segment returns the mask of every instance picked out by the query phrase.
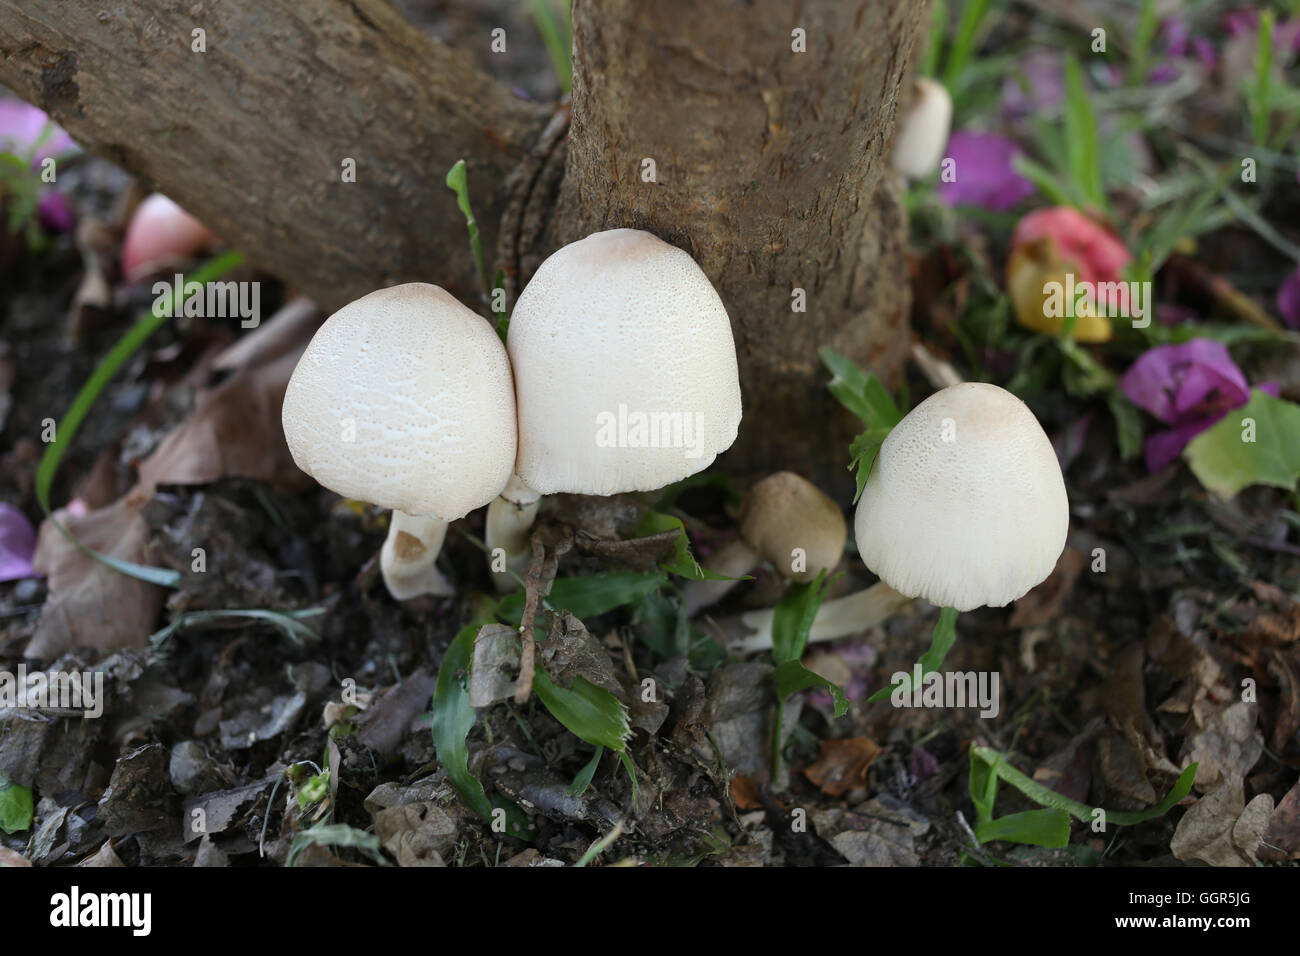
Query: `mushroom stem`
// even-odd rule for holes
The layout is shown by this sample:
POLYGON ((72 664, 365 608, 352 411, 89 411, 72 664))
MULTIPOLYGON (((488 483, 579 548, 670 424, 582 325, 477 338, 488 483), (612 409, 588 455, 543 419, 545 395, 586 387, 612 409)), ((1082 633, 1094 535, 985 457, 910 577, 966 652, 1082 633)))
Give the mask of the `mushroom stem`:
POLYGON ((712 555, 702 564, 705 570, 725 576, 726 579, 692 580, 686 583, 682 589, 684 606, 687 617, 693 617, 698 611, 719 601, 738 583, 737 579, 749 573, 761 560, 761 555, 742 538, 737 538, 712 555))
POLYGON ((395 509, 391 516, 388 535, 381 551, 380 562, 383 579, 392 597, 401 602, 423 595, 448 596, 454 593, 454 588, 435 566, 435 561, 441 549, 448 525, 447 521, 431 516, 413 516, 395 509))
POLYGON ((531 557, 530 534, 538 512, 541 496, 513 473, 506 487, 488 506, 484 539, 489 552, 489 564, 497 592, 504 593, 514 590, 518 584, 513 575, 523 575, 531 557), (504 551, 505 566, 502 567, 497 549, 504 551))
MULTIPOLYGON (((863 631, 881 622, 913 600, 901 594, 883 582, 878 582, 870 587, 849 595, 824 602, 819 609, 809 634, 808 643, 830 641, 863 631)), ((732 653, 743 654, 771 649, 774 608, 744 613, 717 621, 701 622, 708 633, 732 653)))

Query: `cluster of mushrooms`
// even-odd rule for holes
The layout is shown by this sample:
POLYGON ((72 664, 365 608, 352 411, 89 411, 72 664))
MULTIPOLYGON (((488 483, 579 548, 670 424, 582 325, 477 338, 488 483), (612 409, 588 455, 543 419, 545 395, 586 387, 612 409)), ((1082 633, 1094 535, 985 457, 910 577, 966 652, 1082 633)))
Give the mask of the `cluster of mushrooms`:
MULTIPOLYGON (((487 505, 486 544, 507 556, 510 570, 494 569, 503 590, 528 560, 530 532, 541 496, 558 493, 605 495, 659 489, 705 469, 735 440, 741 416, 741 392, 730 320, 716 291, 690 255, 642 230, 620 229, 596 233, 562 248, 543 263, 517 301, 504 347, 492 325, 439 287, 415 282, 374 292, 338 310, 318 330, 296 367, 285 395, 282 426, 297 466, 338 494, 393 510, 380 564, 387 588, 397 600, 454 593, 435 563, 449 523, 487 505), (621 410, 685 418, 696 433, 691 443, 598 440, 601 423, 621 410)), ((809 639, 822 641, 862 631, 915 597, 960 611, 1017 600, 1051 573, 1066 541, 1069 502, 1053 445, 1023 401, 995 385, 961 382, 934 393, 904 417, 881 445, 857 507, 854 526, 858 554, 881 583, 822 605, 809 639)), ((738 539, 705 562, 708 569, 733 580, 766 561, 790 581, 810 581, 840 563, 848 532, 841 508, 806 479, 782 471, 752 485, 741 506, 738 539)), ((740 628, 723 636, 737 653, 770 646, 772 610, 740 615, 740 628)), ((688 581, 682 595, 692 617, 719 600, 735 580, 688 581)))

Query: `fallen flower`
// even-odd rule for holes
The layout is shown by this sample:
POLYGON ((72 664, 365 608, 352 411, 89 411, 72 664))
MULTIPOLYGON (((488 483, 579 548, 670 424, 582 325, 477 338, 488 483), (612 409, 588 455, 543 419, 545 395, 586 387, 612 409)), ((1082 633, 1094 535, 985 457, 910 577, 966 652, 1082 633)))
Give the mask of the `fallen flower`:
MULTIPOLYGON (((1250 400, 1250 386, 1224 345, 1211 339, 1199 338, 1175 345, 1161 345, 1149 349, 1126 372, 1119 382, 1120 389, 1132 402, 1172 428, 1146 437, 1144 454, 1148 470, 1154 474, 1176 459, 1193 438, 1213 425, 1233 409, 1244 405, 1250 400)), ((1259 387, 1275 395, 1277 386, 1270 383, 1259 387)))
POLYGON ((15 580, 36 576, 31 565, 37 539, 35 530, 24 514, 17 508, 7 503, 0 503, 0 582, 15 580))
POLYGON ((9 150, 21 156, 36 149, 32 159, 33 167, 38 167, 44 159, 57 156, 75 149, 75 144, 66 132, 52 122, 45 112, 23 101, 15 99, 0 100, 0 150, 9 150), (50 133, 46 134, 46 127, 51 126, 50 133))
POLYGON ((1034 186, 1013 167, 1013 157, 1022 150, 1013 140, 993 133, 963 130, 951 134, 947 149, 947 158, 954 160, 954 177, 952 181, 940 180, 939 191, 940 198, 949 205, 969 205, 1000 212, 1011 209, 1034 192, 1034 186))
POLYGON ((1072 207, 1058 206, 1033 211, 1022 218, 1013 233, 1005 280, 1020 325, 1052 335, 1060 334, 1070 313, 1078 316, 1071 337, 1082 342, 1105 342, 1111 337, 1112 329, 1107 316, 1132 315, 1140 303, 1131 300, 1131 284, 1122 280, 1123 269, 1133 258, 1120 240, 1102 225, 1072 207), (1082 290, 1082 297, 1075 301, 1073 291, 1082 290))

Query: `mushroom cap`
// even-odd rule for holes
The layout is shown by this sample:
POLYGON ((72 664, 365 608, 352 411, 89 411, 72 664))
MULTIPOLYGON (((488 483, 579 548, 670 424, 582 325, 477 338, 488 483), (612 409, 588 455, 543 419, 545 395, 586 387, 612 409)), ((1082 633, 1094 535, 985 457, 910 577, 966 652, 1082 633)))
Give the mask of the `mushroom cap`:
POLYGON ((943 85, 929 78, 918 78, 915 83, 914 96, 909 112, 900 120, 893 153, 893 165, 898 172, 911 179, 921 179, 938 167, 948 140, 953 109, 951 97, 943 85))
POLYGON ((566 246, 544 261, 520 296, 511 319, 507 345, 514 372, 520 437, 516 470, 520 478, 539 493, 611 494, 657 489, 702 470, 735 440, 741 415, 741 398, 732 328, 722 302, 702 270, 687 253, 642 230, 618 229, 594 234, 566 246))
POLYGON ((289 448, 298 467, 336 493, 414 515, 454 520, 491 501, 509 481, 516 451, 516 429, 511 372, 504 347, 490 324, 436 285, 411 282, 371 293, 337 310, 318 330, 296 366, 285 393, 282 421, 289 448))
POLYGON ((763 557, 774 564, 784 577, 803 582, 814 580, 820 571, 833 569, 842 556, 847 534, 846 520, 838 505, 811 482, 793 472, 783 471, 772 474, 753 485, 743 501, 740 513, 740 535, 763 557), (804 572, 791 572, 792 552, 797 548, 803 550, 806 558, 804 572))
POLYGON ((1002 606, 1022 596, 1051 573, 1065 543, 1069 520, 1068 503, 1062 474, 1051 443, 1028 407, 1011 393, 991 384, 961 383, 936 392, 907 414, 883 441, 854 517, 858 550, 867 567, 900 593, 964 611, 983 605, 1002 606))

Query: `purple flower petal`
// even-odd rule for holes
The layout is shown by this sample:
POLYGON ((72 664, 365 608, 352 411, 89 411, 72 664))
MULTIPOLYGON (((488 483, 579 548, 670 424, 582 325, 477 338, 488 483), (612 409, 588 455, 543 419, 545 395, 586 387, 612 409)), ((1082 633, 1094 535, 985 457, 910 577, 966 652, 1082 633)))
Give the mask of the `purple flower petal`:
MULTIPOLYGON (((33 148, 40 139, 50 119, 45 112, 20 100, 3 98, 0 102, 0 149, 22 154, 33 148)), ((46 158, 59 155, 75 148, 75 144, 69 135, 56 125, 35 154, 33 162, 36 166, 46 158)))
POLYGON ((1064 83, 1061 57, 1059 53, 1043 50, 1037 50, 1029 53, 1020 60, 1018 74, 1010 76, 1004 81, 1002 95, 1002 109, 1012 117, 1050 111, 1059 106, 1064 100, 1064 83))
POLYGON ((36 576, 31 563, 35 551, 37 538, 35 530, 22 512, 10 504, 0 502, 0 582, 36 576))
POLYGON ((976 206, 996 211, 1007 211, 1034 193, 1034 186, 1013 168, 1012 159, 1021 150, 1014 141, 992 133, 963 130, 952 133, 949 139, 946 155, 955 161, 953 182, 940 181, 938 194, 946 204, 976 206))
POLYGON ((1220 414, 1195 421, 1177 428, 1154 433, 1148 436, 1144 443, 1144 458, 1148 471, 1153 474, 1161 470, 1173 462, 1180 456, 1183 449, 1193 438, 1213 425, 1227 414, 1227 410, 1220 414))
POLYGON ((51 190, 44 193, 38 201, 37 210, 40 223, 47 232, 57 234, 70 233, 76 225, 76 216, 67 198, 61 193, 51 190))
POLYGON ((1300 329, 1300 268, 1299 268, 1284 280, 1277 294, 1277 308, 1285 323, 1289 328, 1300 329))
POLYGON ((1209 339, 1194 339, 1181 344, 1157 346, 1147 351, 1129 368, 1120 381, 1120 388, 1132 402, 1167 424, 1180 426, 1197 419, 1220 413, 1249 401, 1249 387, 1244 375, 1232 360, 1225 345, 1209 339))

